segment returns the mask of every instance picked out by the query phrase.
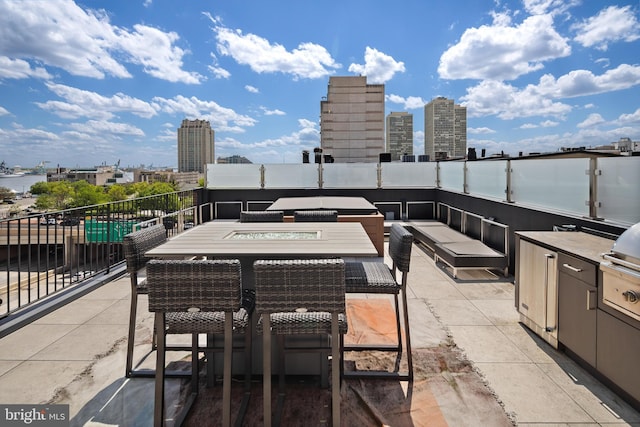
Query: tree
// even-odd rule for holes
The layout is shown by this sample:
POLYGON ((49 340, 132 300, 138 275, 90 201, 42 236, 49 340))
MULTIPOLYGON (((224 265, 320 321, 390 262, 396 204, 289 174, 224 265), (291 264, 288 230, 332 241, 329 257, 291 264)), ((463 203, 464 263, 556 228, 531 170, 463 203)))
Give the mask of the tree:
POLYGON ((49 185, 54 183, 52 183, 41 181, 42 182, 37 182, 31 186, 30 192, 35 195, 46 194, 50 192, 51 190, 51 185, 49 185))
POLYGON ((107 192, 107 194, 109 201, 120 201, 125 200, 128 198, 126 188, 121 185, 117 184, 113 184, 115 185, 110 186, 107 192))
POLYGON ((73 207, 77 207, 88 206, 106 203, 108 201, 108 197, 102 187, 92 185, 83 180, 75 182, 72 185, 74 191, 73 198, 71 205, 73 207))
POLYGON ((15 194, 12 191, 12 190, 6 187, 0 187, 0 200, 8 199, 12 199, 15 198, 15 194))

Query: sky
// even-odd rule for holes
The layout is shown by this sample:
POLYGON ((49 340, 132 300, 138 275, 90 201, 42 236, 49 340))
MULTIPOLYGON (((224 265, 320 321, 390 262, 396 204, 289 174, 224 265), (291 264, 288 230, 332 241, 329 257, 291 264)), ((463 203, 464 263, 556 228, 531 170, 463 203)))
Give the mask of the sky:
POLYGON ((414 154, 424 154, 424 104, 441 95, 467 107, 468 147, 486 150, 487 155, 558 151, 562 147, 594 147, 627 138, 640 141, 640 1, 547 0, 476 0, 432 1, 326 0, 322 2, 291 0, 180 0, 84 0, 0 0, 0 161, 29 168, 45 160, 48 166, 83 167, 102 165, 177 167, 177 130, 183 119, 208 119, 215 132, 215 157, 241 155, 256 163, 301 163, 302 152, 320 146, 320 103, 331 76, 366 75, 368 83, 385 84, 385 113, 404 111, 414 114, 414 154))

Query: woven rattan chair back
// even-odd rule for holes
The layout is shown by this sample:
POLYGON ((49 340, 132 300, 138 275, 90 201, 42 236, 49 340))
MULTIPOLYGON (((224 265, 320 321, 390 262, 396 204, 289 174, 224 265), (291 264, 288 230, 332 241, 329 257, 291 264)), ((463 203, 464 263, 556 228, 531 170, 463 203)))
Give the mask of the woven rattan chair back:
POLYGON ((149 291, 149 312, 195 312, 234 311, 240 309, 241 293, 241 269, 239 260, 152 260, 147 265, 147 283, 149 291))
POLYGON ((400 224, 392 224, 389 237, 389 254, 396 268, 403 273, 409 272, 412 245, 413 241, 413 234, 400 224))
POLYGON ((261 222, 284 222, 284 211, 242 211, 240 214, 240 223, 261 222))
MULTIPOLYGON (((156 360, 154 415, 154 426, 164 426, 164 394, 166 334, 192 334, 191 394, 182 410, 175 418, 177 426, 185 419, 198 393, 198 334, 210 334, 219 333, 221 328, 224 336, 223 400, 222 425, 231 425, 231 386, 234 319, 234 312, 239 311, 241 302, 241 266, 239 260, 151 260, 147 265, 147 280, 149 299, 149 312, 155 312, 155 320, 159 330, 156 360)), ((207 368, 213 365, 213 354, 209 351, 207 368)), ((245 334, 249 329, 243 321, 242 328, 245 334)))
POLYGON ((345 312, 345 283, 344 262, 340 259, 322 259, 318 260, 259 260, 254 263, 256 294, 256 312, 288 312, 303 308, 310 312, 345 312))
POLYGON ((166 240, 166 230, 163 224, 158 224, 123 236, 123 246, 127 269, 130 274, 136 273, 145 266, 150 259, 144 255, 149 250, 165 242, 166 240))
POLYGON ((338 212, 335 210, 306 210, 304 211, 294 211, 294 222, 338 222, 338 212))

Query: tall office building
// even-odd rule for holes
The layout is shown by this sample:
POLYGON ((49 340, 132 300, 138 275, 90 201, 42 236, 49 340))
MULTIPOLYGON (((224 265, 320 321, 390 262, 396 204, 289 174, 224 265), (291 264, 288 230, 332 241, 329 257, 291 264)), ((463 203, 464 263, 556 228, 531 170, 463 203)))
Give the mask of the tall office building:
POLYGON ((367 84, 365 76, 349 76, 347 77, 330 77, 326 99, 321 100, 321 147, 324 155, 331 155, 334 162, 378 162, 380 153, 385 152, 384 109, 384 84, 367 84))
POLYGON ((406 112, 391 112, 386 118, 386 144, 387 150, 391 155, 391 161, 401 160, 403 155, 413 155, 413 115, 406 112))
POLYGON ((436 160, 445 159, 451 157, 462 157, 466 156, 467 134, 466 107, 454 104, 454 101, 443 97, 438 97, 425 105, 424 110, 425 124, 424 138, 425 146, 425 154, 429 156, 430 160, 436 160))
POLYGON ((215 163, 214 142, 214 131, 211 127, 209 121, 201 120, 191 120, 185 119, 177 130, 178 144, 178 168, 179 172, 191 172, 196 171, 201 173, 205 173, 205 165, 215 163))

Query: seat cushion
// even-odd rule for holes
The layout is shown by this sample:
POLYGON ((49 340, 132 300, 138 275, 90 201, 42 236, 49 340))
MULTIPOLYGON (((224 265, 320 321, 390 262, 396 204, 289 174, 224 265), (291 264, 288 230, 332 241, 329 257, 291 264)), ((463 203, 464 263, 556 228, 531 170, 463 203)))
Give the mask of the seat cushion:
POLYGON ((345 262, 345 281, 347 293, 381 293, 388 294, 399 293, 401 286, 397 282, 390 269, 385 263, 379 262, 345 262))
MULTIPOLYGON (((224 333, 224 321, 225 319, 224 312, 171 312, 166 314, 167 334, 200 333, 205 333, 220 334, 224 333)), ((246 309, 242 308, 233 313, 233 329, 234 333, 243 333, 249 324, 249 316, 246 309)))
MULTIPOLYGON (((327 312, 284 312, 282 313, 271 313, 271 330, 273 334, 280 335, 305 334, 331 334, 331 314, 327 312)), ((346 317, 344 314, 339 314, 338 320, 339 324, 339 332, 346 335, 348 328, 346 317)), ((260 335, 263 332, 262 316, 257 323, 257 331, 260 335)))

